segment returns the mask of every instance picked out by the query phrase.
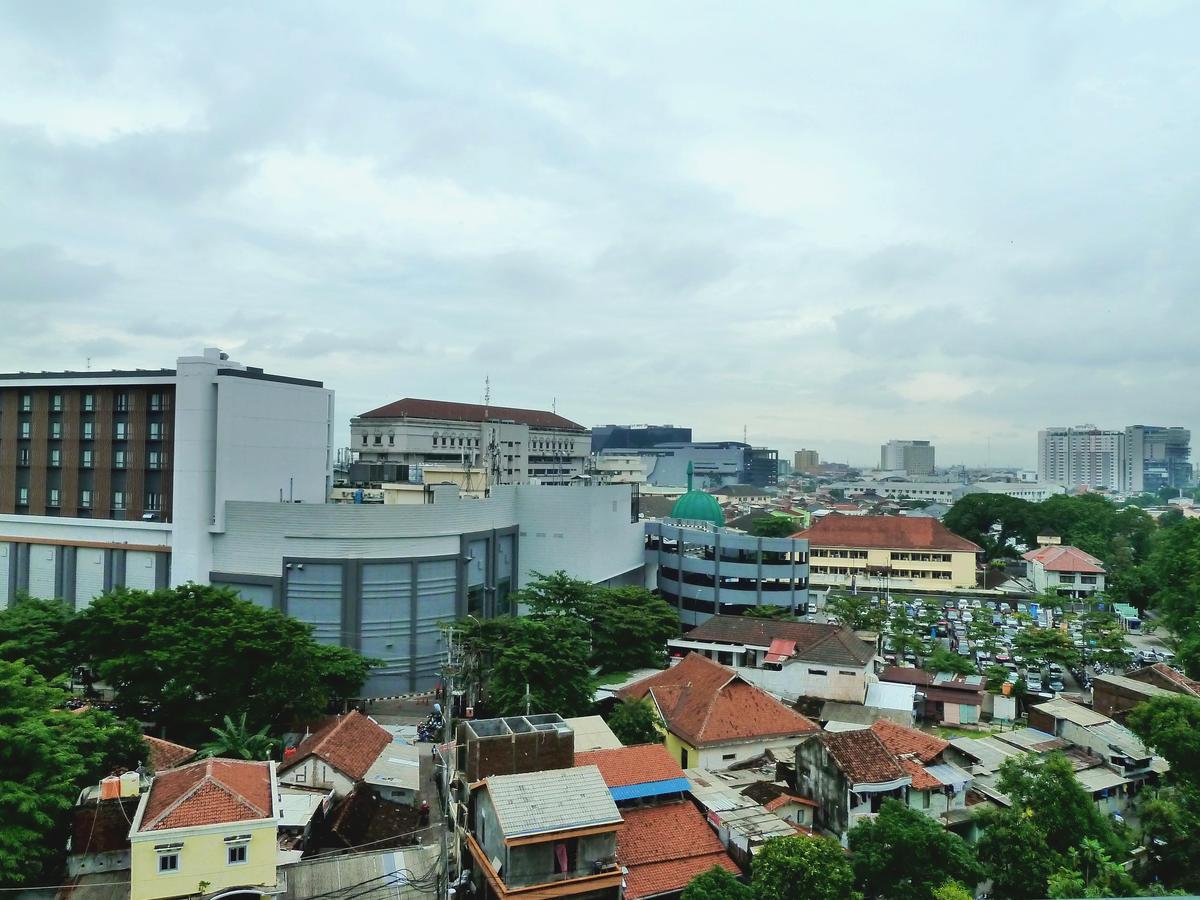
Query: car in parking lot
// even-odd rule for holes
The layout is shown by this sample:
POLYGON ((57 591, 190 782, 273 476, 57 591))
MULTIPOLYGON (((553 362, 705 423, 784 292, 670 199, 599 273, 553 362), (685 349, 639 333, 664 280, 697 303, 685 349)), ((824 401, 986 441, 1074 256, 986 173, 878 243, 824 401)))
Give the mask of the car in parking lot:
POLYGON ((1048 685, 1050 689, 1056 692, 1062 692, 1065 688, 1064 680, 1060 677, 1051 677, 1048 685))
POLYGON ((1000 664, 1007 664, 1011 663, 1011 657, 1005 649, 998 649, 995 655, 995 661, 1000 664))
POLYGON ((1042 691, 1042 682, 1040 674, 1030 672, 1026 676, 1026 684, 1029 691, 1037 693, 1042 691))

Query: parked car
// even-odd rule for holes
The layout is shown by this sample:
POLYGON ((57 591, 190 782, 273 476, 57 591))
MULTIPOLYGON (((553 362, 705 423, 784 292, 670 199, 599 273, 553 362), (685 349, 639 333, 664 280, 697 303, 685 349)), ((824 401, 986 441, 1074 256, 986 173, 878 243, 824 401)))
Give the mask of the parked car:
POLYGON ((1066 688, 1061 677, 1052 677, 1049 681, 1049 688, 1056 692, 1061 692, 1066 688))
POLYGON ((971 601, 971 607, 974 609, 981 609, 983 605, 981 599, 976 598, 971 601))
POLYGON ((1005 650, 999 649, 995 655, 995 661, 1000 664, 1007 664, 1011 662, 1011 657, 1005 650))
POLYGON ((962 622, 967 623, 973 622, 974 618, 970 611, 963 611, 961 614, 961 618, 962 622))
POLYGON ((1040 674, 1028 673, 1026 676, 1026 682, 1028 690, 1037 693, 1042 691, 1042 682, 1040 674))

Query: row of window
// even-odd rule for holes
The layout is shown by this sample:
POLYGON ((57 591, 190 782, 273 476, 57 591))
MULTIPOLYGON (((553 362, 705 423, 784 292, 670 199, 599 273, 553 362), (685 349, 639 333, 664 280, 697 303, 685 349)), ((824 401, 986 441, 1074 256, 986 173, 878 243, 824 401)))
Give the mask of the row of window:
MULTIPOLYGON (((161 512, 162 494, 158 492, 146 492, 143 510, 149 512, 161 512)), ((79 493, 79 509, 92 509, 95 492, 90 489, 82 489, 79 493)), ((47 493, 47 508, 59 508, 61 504, 61 492, 59 488, 48 488, 47 493)), ((112 502, 111 509, 118 510, 126 510, 127 494, 123 491, 113 491, 112 496, 112 502)), ((17 490, 17 506, 29 506, 29 487, 20 485, 17 490)))
MULTIPOLYGON (((148 407, 149 411, 156 412, 167 411, 170 407, 170 395, 165 393, 151 393, 149 397, 148 407)), ((123 392, 114 395, 113 401, 114 411, 123 412, 130 410, 129 394, 123 392)), ((95 395, 91 393, 84 393, 81 399, 81 409, 85 412, 91 412, 96 410, 95 395)), ((50 412, 62 412, 64 408, 63 396, 60 392, 50 395, 50 412)), ((32 412, 32 394, 25 393, 20 396, 19 409, 23 412, 32 412)))
MULTIPOLYGON (((901 578, 951 580, 951 573, 947 571, 931 571, 894 569, 887 573, 891 578, 901 578)), ((840 566, 819 566, 815 565, 811 567, 811 575, 852 575, 863 576, 868 574, 864 569, 840 566)))
POLYGON ((892 560, 931 562, 940 562, 947 563, 951 562, 952 558, 950 554, 942 553, 921 553, 899 552, 892 552, 890 555, 892 560))
MULTIPOLYGON (((147 453, 146 468, 153 470, 166 468, 167 460, 167 454, 162 451, 152 450, 147 453)), ((117 449, 112 452, 112 459, 111 468, 116 469, 126 469, 128 457, 126 450, 117 449)), ((83 449, 80 453, 79 468, 88 469, 94 468, 95 453, 90 449, 83 449)), ((47 466, 51 468, 59 468, 62 464, 62 451, 57 448, 50 448, 47 454, 47 466)), ((18 453, 18 466, 27 467, 31 465, 31 451, 27 448, 19 448, 18 453)))
POLYGON ((846 559, 867 559, 868 555, 867 551, 859 550, 834 549, 812 548, 809 554, 813 557, 841 558, 846 559))
MULTIPOLYGON (((180 870, 183 842, 175 842, 170 844, 156 845, 155 849, 158 856, 158 863, 157 870, 159 874, 168 875, 177 874, 180 870)), ((227 852, 226 865, 239 865, 247 863, 250 835, 238 835, 224 839, 227 852)))
MULTIPOLYGON (((124 422, 116 422, 113 426, 113 440, 130 440, 135 437, 130 423, 124 422)), ((167 429, 165 423, 148 423, 147 440, 164 440, 167 436, 167 429)), ((95 438, 96 430, 94 422, 87 421, 80 423, 81 430, 80 439, 85 440, 91 440, 95 438)), ((32 423, 27 420, 19 422, 18 431, 18 438, 28 441, 32 436, 32 423)), ((64 435, 63 423, 56 421, 50 422, 49 439, 55 440, 62 439, 64 435)))

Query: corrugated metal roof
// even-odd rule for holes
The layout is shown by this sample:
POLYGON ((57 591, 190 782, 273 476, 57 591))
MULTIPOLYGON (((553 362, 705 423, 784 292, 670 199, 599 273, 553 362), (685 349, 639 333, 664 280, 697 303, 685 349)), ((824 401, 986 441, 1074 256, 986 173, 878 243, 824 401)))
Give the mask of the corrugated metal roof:
POLYGON ((926 772, 945 785, 951 786, 964 785, 970 783, 974 777, 961 768, 950 763, 933 764, 925 767, 926 772))
POLYGON ((684 792, 689 790, 690 784, 687 778, 678 778, 614 787, 610 788, 612 798, 617 801, 657 796, 665 794, 684 792))
POLYGON ((1109 722, 1109 718, 1086 707, 1060 699, 1056 699, 1034 706, 1033 708, 1059 719, 1064 719, 1085 728, 1109 722))
POLYGON ((595 765, 511 775, 494 776, 486 779, 486 787, 505 837, 510 838, 599 825, 620 823, 622 819, 599 769, 595 765))
POLYGON ((317 861, 305 861, 280 869, 280 880, 287 884, 281 900, 307 900, 349 890, 364 883, 377 885, 371 892, 372 900, 413 900, 429 897, 427 888, 418 889, 410 881, 415 878, 423 881, 437 872, 439 849, 436 842, 430 845, 336 856, 317 861))
POLYGON ((1094 792, 1102 790, 1108 790, 1129 784, 1129 780, 1106 768, 1096 767, 1075 772, 1076 778, 1080 785, 1090 792, 1094 792))

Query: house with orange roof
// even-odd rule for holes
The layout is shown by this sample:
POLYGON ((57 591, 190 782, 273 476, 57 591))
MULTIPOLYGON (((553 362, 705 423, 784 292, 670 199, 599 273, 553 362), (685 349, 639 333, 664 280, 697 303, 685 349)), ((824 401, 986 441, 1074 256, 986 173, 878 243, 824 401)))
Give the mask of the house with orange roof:
POLYGON ((148 754, 148 764, 150 769, 157 772, 176 767, 194 758, 198 751, 189 747, 149 735, 143 735, 142 739, 147 748, 148 754))
POLYGON ((976 587, 977 581, 977 560, 983 548, 952 532, 936 519, 878 515, 854 516, 834 514, 820 518, 809 528, 794 534, 793 539, 809 540, 810 581, 814 585, 892 590, 941 590, 976 587))
POLYGON ((617 693, 623 699, 650 700, 662 720, 666 747, 681 768, 700 767, 711 770, 720 770, 757 757, 774 748, 792 749, 800 738, 820 731, 816 724, 752 684, 732 669, 693 652, 676 665, 625 687, 617 693))
POLYGON ((1061 596, 1080 598, 1104 592, 1106 574, 1102 561, 1074 546, 1055 543, 1041 546, 1022 555, 1026 565, 1026 576, 1037 593, 1054 592, 1061 596))
POLYGON ((281 813, 275 762, 209 758, 158 773, 142 795, 130 827, 131 863, 130 900, 151 900, 230 891, 265 894, 278 892, 276 836, 281 813))
POLYGON ((279 778, 282 784, 303 787, 314 787, 333 791, 337 798, 346 797, 363 778, 393 739, 392 734, 370 718, 356 709, 347 714, 338 716, 304 739, 294 750, 285 753, 285 758, 279 769, 279 778))
POLYGON ((706 820, 704 814, 686 797, 690 783, 679 765, 661 743, 575 753, 575 766, 594 766, 599 771, 622 815, 623 827, 617 833, 617 861, 625 873, 623 895, 626 900, 677 897, 693 877, 717 865, 738 876, 740 870, 706 820))

